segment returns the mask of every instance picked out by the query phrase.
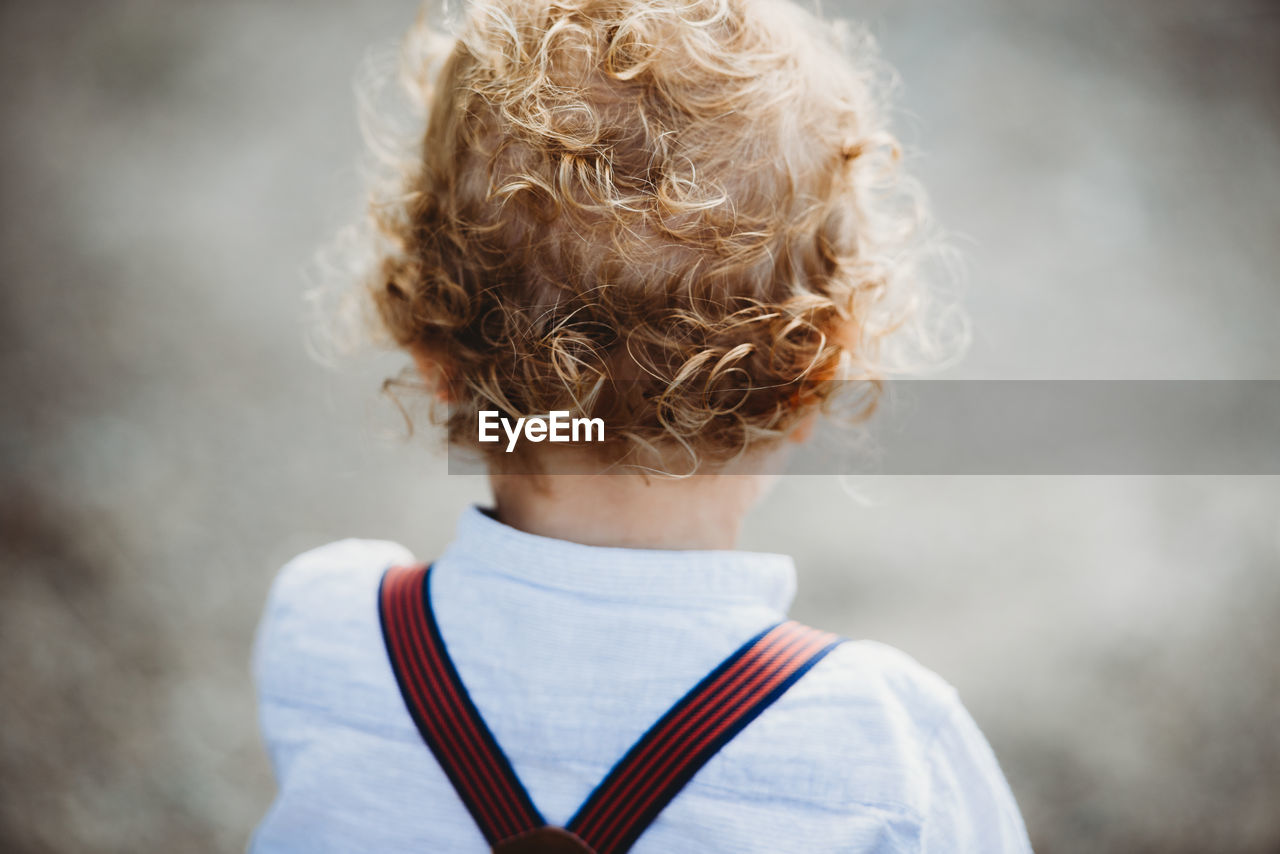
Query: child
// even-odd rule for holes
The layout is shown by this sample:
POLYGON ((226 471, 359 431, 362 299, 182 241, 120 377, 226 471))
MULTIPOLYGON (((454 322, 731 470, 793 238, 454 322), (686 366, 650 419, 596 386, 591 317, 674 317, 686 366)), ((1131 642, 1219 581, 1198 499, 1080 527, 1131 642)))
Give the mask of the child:
POLYGON ((480 452, 489 466, 494 507, 464 511, 454 539, 427 567, 399 544, 348 539, 299 555, 283 569, 271 592, 254 653, 263 731, 279 781, 279 795, 252 840, 254 852, 942 852, 1029 851, 1022 819, 990 748, 950 686, 902 653, 870 641, 846 641, 784 620, 796 583, 789 557, 732 551, 741 523, 789 441, 799 441, 842 383, 866 389, 882 375, 881 340, 904 321, 910 281, 903 239, 914 213, 894 204, 896 148, 884 129, 865 56, 852 63, 813 17, 782 0, 472 0, 444 64, 417 80, 430 118, 413 166, 373 214, 387 245, 369 289, 385 330, 408 352, 441 402, 451 445, 480 452), (557 412, 600 421, 564 444, 522 426, 557 412))

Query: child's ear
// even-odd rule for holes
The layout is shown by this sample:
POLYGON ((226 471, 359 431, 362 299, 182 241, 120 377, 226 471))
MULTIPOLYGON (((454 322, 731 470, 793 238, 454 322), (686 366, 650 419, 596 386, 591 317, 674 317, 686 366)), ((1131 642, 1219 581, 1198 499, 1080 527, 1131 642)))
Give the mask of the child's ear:
POLYGON ((408 349, 424 382, 435 398, 442 403, 451 403, 454 398, 452 390, 452 378, 447 361, 424 345, 415 344, 408 349))
POLYGON ((817 410, 813 410, 802 417, 787 436, 787 441, 799 444, 809 439, 813 432, 819 414, 817 410))

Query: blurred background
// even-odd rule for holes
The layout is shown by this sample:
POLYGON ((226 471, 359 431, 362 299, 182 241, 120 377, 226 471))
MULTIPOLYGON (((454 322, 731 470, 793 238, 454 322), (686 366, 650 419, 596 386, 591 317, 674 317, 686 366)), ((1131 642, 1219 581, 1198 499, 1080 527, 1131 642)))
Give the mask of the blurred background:
MULTIPOLYGON (((362 209, 352 80, 369 49, 388 50, 414 15, 414 3, 88 1, 0 5, 3 181, 0 192, 0 645, 0 849, 8 852, 241 851, 274 792, 257 733, 248 662, 255 623, 274 571, 296 552, 346 535, 396 539, 428 558, 445 544, 461 506, 485 498, 482 480, 448 476, 434 435, 409 438, 378 384, 404 363, 392 354, 325 368, 307 354, 302 296, 315 252, 362 209)), ((794 553, 801 569, 797 618, 897 645, 950 680, 993 742, 1039 852, 1280 852, 1280 479, 1272 477, 789 477, 753 517, 743 547, 794 553)), ((967 259, 974 347, 952 378, 1280 379, 1280 6, 1272 0, 878 1, 826 3, 828 9, 867 22, 903 78, 898 125, 936 207, 967 259)))

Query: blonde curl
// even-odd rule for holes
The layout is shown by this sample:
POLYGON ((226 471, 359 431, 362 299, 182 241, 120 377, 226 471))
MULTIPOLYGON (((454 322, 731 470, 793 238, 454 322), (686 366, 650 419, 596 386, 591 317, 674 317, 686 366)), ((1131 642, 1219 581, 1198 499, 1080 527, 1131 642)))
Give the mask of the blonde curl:
MULTIPOLYGON (((451 443, 476 449, 477 411, 496 408, 518 417, 565 409, 606 420, 608 460, 628 460, 641 449, 680 448, 696 467, 713 467, 779 437, 850 381, 874 387, 895 366, 884 344, 890 335, 912 327, 925 302, 916 272, 925 215, 915 183, 901 173, 899 145, 885 124, 884 72, 867 37, 851 38, 786 0, 471 0, 449 38, 422 18, 410 36, 404 69, 410 95, 426 124, 404 156, 383 159, 393 165, 370 206, 375 248, 364 285, 382 329, 395 344, 438 362, 450 401, 445 420, 451 443)), ((875 403, 873 394, 859 396, 862 415, 875 403)))

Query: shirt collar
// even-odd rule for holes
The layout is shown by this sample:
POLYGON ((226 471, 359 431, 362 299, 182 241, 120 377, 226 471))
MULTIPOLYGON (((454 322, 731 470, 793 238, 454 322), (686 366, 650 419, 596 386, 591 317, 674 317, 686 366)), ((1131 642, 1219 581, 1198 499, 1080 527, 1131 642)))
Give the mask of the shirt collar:
POLYGON ((539 586, 559 588, 593 596, 640 602, 689 606, 738 605, 770 607, 785 614, 795 594, 795 568, 789 555, 725 550, 662 550, 590 546, 520 531, 500 522, 473 504, 459 518, 455 539, 441 558, 461 568, 498 574, 539 586))

